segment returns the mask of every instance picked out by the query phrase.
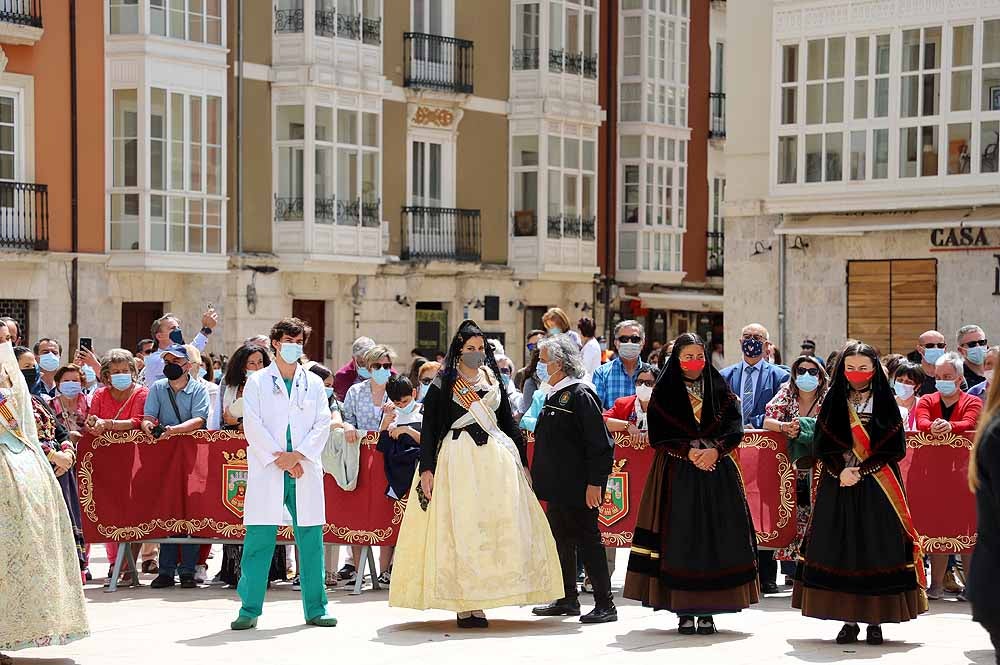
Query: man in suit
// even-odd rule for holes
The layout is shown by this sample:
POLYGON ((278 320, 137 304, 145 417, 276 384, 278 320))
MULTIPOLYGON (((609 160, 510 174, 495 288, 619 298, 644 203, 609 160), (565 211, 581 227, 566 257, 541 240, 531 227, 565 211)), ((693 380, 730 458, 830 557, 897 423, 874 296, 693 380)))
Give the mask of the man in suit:
MULTIPOLYGON (((789 380, 789 372, 764 360, 764 351, 769 339, 768 330, 760 324, 754 323, 743 328, 741 336, 742 361, 722 370, 721 374, 735 395, 740 398, 744 427, 748 429, 762 429, 766 406, 783 384, 789 380)), ((778 569, 773 550, 758 548, 758 568, 761 591, 765 595, 779 592, 776 582, 778 569)))

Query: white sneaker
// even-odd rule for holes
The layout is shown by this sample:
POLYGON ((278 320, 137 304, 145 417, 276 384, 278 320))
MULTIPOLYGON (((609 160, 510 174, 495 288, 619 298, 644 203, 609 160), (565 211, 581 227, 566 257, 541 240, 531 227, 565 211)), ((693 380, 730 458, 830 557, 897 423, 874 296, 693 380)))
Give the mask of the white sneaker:
POLYGON ((205 583, 207 580, 207 566, 203 565, 197 565, 195 571, 195 581, 199 583, 205 583))

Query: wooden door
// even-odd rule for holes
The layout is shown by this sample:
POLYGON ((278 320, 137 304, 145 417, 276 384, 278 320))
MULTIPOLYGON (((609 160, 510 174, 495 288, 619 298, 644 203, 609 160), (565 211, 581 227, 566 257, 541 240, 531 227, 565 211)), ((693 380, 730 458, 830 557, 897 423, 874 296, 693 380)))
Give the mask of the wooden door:
POLYGON ((937 293, 936 266, 936 259, 915 259, 913 260, 893 260, 891 270, 891 340, 889 352, 907 354, 913 350, 920 335, 929 330, 936 329, 937 323, 936 297, 937 293))
POLYGON ((882 353, 888 353, 890 346, 891 316, 891 261, 850 261, 848 265, 848 338, 863 341, 873 346, 882 353))
MULTIPOLYGON (((164 313, 163 302, 122 302, 121 337, 120 342, 122 348, 135 352, 139 341, 143 339, 151 338, 151 327, 154 321, 160 318, 164 313)), ((80 336, 92 336, 87 330, 81 329, 80 336)))
POLYGON ((325 301, 319 300, 293 300, 293 316, 303 320, 311 326, 312 332, 304 347, 304 352, 308 359, 325 364, 323 349, 325 337, 325 301))
POLYGON ((894 353, 909 353, 914 347, 920 334, 937 326, 937 303, 936 259, 901 259, 903 260, 854 261, 848 262, 848 337, 866 342, 883 354, 894 353))

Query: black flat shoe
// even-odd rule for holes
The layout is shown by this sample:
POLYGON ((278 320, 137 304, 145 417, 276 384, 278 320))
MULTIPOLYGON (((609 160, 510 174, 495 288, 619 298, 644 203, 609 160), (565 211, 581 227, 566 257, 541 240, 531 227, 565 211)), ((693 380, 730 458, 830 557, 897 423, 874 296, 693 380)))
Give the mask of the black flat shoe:
POLYGON ((717 631, 712 617, 702 617, 697 620, 697 627, 696 632, 700 635, 711 635, 716 633, 717 631))
POLYGON ((580 622, 586 624, 594 624, 614 622, 618 620, 617 608, 612 605, 608 607, 597 607, 586 615, 580 617, 580 622))
POLYGON ((533 608, 532 613, 537 616, 547 617, 560 616, 578 616, 582 613, 579 602, 570 603, 563 601, 556 601, 547 605, 533 608))
POLYGON ((845 624, 837 635, 836 642, 838 644, 844 644, 855 643, 860 633, 860 627, 856 625, 845 624))
POLYGON ((173 587, 175 584, 175 580, 173 576, 159 575, 151 582, 150 587, 153 589, 159 589, 173 587))
POLYGON ((696 632, 695 621, 693 616, 681 616, 679 619, 678 632, 683 635, 694 635, 696 632))
POLYGON ((881 627, 876 625, 869 625, 867 628, 867 635, 866 640, 867 644, 875 646, 882 645, 884 641, 881 627))
POLYGON ((760 590, 763 595, 770 595, 779 594, 781 591, 779 587, 774 583, 765 583, 761 585, 760 590))
POLYGON ((488 628, 489 624, 487 619, 484 617, 471 616, 465 618, 457 617, 457 627, 463 629, 467 629, 488 628))

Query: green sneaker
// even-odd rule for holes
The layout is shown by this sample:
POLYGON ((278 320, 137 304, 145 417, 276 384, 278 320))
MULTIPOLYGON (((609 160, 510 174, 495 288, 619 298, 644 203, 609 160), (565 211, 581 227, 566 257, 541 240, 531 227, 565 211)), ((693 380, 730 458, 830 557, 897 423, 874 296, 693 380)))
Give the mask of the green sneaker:
POLYGON ((243 616, 239 616, 238 619, 231 623, 231 630, 236 631, 249 630, 257 627, 257 618, 243 616))
POLYGON ((322 627, 333 627, 337 626, 337 619, 331 616, 324 614, 324 615, 307 620, 307 625, 310 625, 322 627))

